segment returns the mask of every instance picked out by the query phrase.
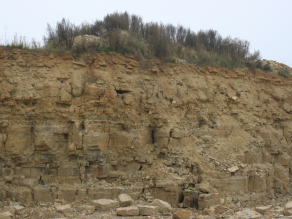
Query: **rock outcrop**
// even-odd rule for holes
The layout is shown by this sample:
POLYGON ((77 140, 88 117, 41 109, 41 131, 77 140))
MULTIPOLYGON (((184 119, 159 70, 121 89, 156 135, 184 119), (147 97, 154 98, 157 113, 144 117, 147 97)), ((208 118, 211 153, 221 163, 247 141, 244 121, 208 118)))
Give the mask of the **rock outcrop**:
POLYGON ((79 200, 116 199, 121 194, 127 194, 133 199, 151 202, 155 199, 160 199, 172 205, 202 209, 224 203, 228 205, 245 207, 274 204, 279 201, 287 201, 291 191, 290 176, 291 171, 292 97, 291 79, 257 69, 252 71, 245 69, 228 69, 220 67, 198 67, 184 63, 164 63, 156 59, 152 60, 147 65, 132 55, 123 55, 115 53, 86 55, 81 60, 74 60, 70 53, 52 53, 14 49, 10 51, 0 47, 0 200, 4 201, 8 199, 26 204, 34 202, 53 202, 57 199, 69 202, 79 200))

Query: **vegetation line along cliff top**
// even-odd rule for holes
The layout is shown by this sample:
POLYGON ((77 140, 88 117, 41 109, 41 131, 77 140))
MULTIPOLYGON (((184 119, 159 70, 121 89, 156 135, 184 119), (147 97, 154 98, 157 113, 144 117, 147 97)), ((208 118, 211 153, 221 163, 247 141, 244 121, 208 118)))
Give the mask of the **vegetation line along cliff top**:
POLYGON ((116 13, 106 15, 103 20, 97 20, 92 23, 83 23, 78 26, 63 18, 54 28, 49 23, 44 38, 44 46, 34 40, 30 43, 26 41, 24 37, 18 38, 16 34, 14 39, 9 45, 9 47, 36 49, 59 52, 69 50, 75 58, 79 58, 82 54, 90 52, 106 52, 113 51, 125 54, 130 53, 142 59, 148 59, 153 57, 157 57, 169 62, 186 62, 200 66, 217 66, 233 68, 245 68, 252 69, 259 68, 270 71, 275 71, 284 77, 291 73, 291 69, 287 66, 283 65, 272 68, 269 62, 262 62, 259 51, 250 52, 250 45, 249 41, 228 37, 223 38, 216 30, 202 30, 195 32, 180 25, 165 24, 152 22, 144 23, 141 17, 137 15, 131 15, 126 12, 122 13, 114 12, 116 13))

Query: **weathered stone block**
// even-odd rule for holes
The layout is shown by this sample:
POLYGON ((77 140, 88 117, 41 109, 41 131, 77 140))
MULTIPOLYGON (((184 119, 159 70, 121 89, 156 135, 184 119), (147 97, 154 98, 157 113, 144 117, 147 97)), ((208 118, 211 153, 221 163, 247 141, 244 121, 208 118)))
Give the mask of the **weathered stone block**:
POLYGON ((67 213, 72 214, 72 210, 69 204, 65 204, 67 205, 62 205, 56 206, 56 211, 60 213, 67 214, 67 213))
POLYGON ((220 204, 220 200, 219 195, 218 193, 213 193, 211 194, 202 194, 199 196, 198 205, 198 210, 203 210, 203 209, 212 207, 212 206, 220 204))
POLYGON ((139 214, 139 208, 136 206, 131 206, 129 207, 119 208, 118 207, 116 211, 118 216, 138 216, 139 214))
POLYGON ((162 184, 160 189, 158 186, 159 186, 158 184, 157 187, 150 192, 153 194, 154 198, 158 198, 171 204, 176 205, 180 202, 180 197, 182 193, 182 190, 176 187, 172 188, 170 187, 164 188, 162 184))
POLYGON ((39 185, 33 188, 34 200, 34 201, 51 202, 55 200, 55 197, 53 193, 51 192, 51 188, 47 185, 43 186, 39 185))
POLYGON ((34 200, 33 199, 31 192, 31 189, 24 187, 14 187, 7 191, 7 195, 9 198, 13 198, 16 199, 17 202, 24 203, 28 203, 34 200))
POLYGON ((246 218, 261 219, 262 217, 263 216, 259 213, 255 211, 248 209, 244 209, 244 210, 236 212, 233 216, 235 217, 233 218, 246 218))
POLYGON ((236 176, 232 177, 231 176, 228 180, 228 185, 227 187, 228 191, 235 192, 246 193, 248 190, 248 182, 246 177, 236 176))
POLYGON ((60 185, 58 189, 58 199, 63 199, 69 202, 73 202, 75 199, 76 190, 75 188, 71 188, 71 187, 72 186, 64 184, 66 185, 60 185))
POLYGON ((19 135, 11 134, 9 136, 8 134, 7 142, 6 140, 4 151, 5 151, 7 156, 21 156, 26 148, 29 148, 32 142, 32 136, 30 135, 25 135, 17 134, 19 135))
POLYGON ((167 202, 163 201, 159 199, 154 199, 152 203, 149 205, 154 206, 160 207, 159 208, 159 212, 164 213, 168 212, 172 212, 172 208, 170 204, 167 202))
POLYGON ((82 206, 78 206, 76 210, 78 211, 76 212, 88 212, 93 213, 95 210, 95 206, 87 205, 80 205, 82 206))
POLYGON ((114 208, 119 205, 119 202, 114 200, 108 199, 98 199, 100 200, 95 200, 91 201, 91 205, 92 203, 93 207, 94 205, 96 210, 108 211, 109 209, 114 208))
POLYGON ((288 210, 292 210, 292 201, 290 201, 285 204, 285 208, 288 210))
POLYGON ((120 194, 118 197, 119 204, 121 207, 125 207, 131 205, 133 201, 131 197, 129 195, 125 194, 120 194))
POLYGON ((183 192, 184 198, 183 203, 183 207, 188 208, 186 207, 191 207, 191 208, 195 207, 198 208, 198 204, 199 192, 190 190, 184 190, 183 192))
POLYGON ((267 205, 269 206, 261 206, 255 207, 255 210, 261 214, 263 215, 274 206, 270 205, 267 205))
POLYGON ((157 206, 144 206, 138 205, 139 210, 139 214, 145 216, 152 216, 157 215, 159 211, 159 207, 157 206))
POLYGON ((190 219, 191 215, 191 212, 187 210, 179 210, 177 211, 173 214, 173 218, 176 219, 190 219))
POLYGON ((291 157, 287 154, 283 154, 275 157, 275 162, 276 162, 284 166, 288 166, 289 165, 291 161, 291 157))
POLYGON ((13 218, 14 215, 12 213, 8 212, 3 212, 5 213, 0 213, 0 219, 9 219, 13 218))

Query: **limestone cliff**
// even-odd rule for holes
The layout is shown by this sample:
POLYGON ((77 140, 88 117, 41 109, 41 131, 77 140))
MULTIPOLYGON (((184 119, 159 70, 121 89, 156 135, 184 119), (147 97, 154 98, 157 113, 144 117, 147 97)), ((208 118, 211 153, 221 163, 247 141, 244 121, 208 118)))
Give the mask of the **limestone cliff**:
POLYGON ((19 50, 8 50, 0 48, 0 156, 1 170, 0 199, 12 198, 19 202, 52 201, 57 198, 71 201, 78 199, 114 198, 122 192, 126 192, 133 197, 148 200, 159 198, 175 205, 183 202, 184 207, 203 207, 208 204, 204 199, 213 199, 224 198, 227 203, 233 197, 232 203, 245 206, 252 205, 272 199, 285 199, 290 193, 292 94, 291 79, 281 77, 273 73, 259 70, 229 69, 218 67, 198 67, 187 64, 164 63, 157 59, 151 61, 150 68, 133 56, 114 53, 102 54, 89 54, 77 61, 68 53, 53 53, 19 50))

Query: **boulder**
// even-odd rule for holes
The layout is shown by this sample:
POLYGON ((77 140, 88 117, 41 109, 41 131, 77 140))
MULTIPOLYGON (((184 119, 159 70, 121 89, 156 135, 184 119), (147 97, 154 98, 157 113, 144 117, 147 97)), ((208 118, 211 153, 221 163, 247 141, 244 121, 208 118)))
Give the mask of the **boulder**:
POLYGON ((176 219, 189 219, 191 216, 191 212, 186 210, 180 210, 176 211, 173 215, 173 218, 176 219))
POLYGON ((233 167, 228 168, 228 171, 232 173, 236 172, 239 168, 237 166, 233 166, 233 167))
POLYGON ((9 212, 3 212, 5 213, 0 213, 0 219, 9 219, 13 218, 13 214, 12 214, 9 212))
POLYGON ((285 217, 286 216, 292 216, 292 210, 289 210, 285 209, 283 213, 285 217))
POLYGON ((163 201, 159 199, 154 199, 154 201, 149 205, 154 206, 160 207, 159 208, 158 212, 159 211, 161 213, 172 212, 172 208, 170 204, 167 202, 163 201))
POLYGON ((120 194, 118 197, 119 205, 122 207, 126 207, 131 205, 133 201, 131 197, 129 195, 125 194, 120 194))
POLYGON ((97 210, 101 210, 106 211, 112 208, 114 208, 119 205, 119 202, 115 200, 109 199, 97 199, 99 200, 95 200, 91 201, 91 204, 96 207, 94 208, 97 210))
POLYGON ((19 215, 21 210, 25 208, 24 207, 19 205, 14 205, 12 206, 4 206, 4 212, 8 212, 7 211, 11 213, 12 214, 17 214, 19 215))
POLYGON ((198 205, 198 210, 202 210, 206 208, 209 208, 213 206, 221 204, 220 198, 218 193, 213 193, 209 194, 202 194, 199 196, 198 205))
POLYGON ((197 184, 196 185, 196 189, 199 190, 204 193, 212 193, 213 188, 209 183, 203 182, 205 183, 197 184))
POLYGON ((116 210, 118 216, 138 216, 139 214, 139 208, 135 206, 131 206, 129 207, 117 208, 117 212, 116 210))
POLYGON ((269 206, 261 206, 255 207, 255 210, 261 214, 264 215, 266 211, 270 210, 273 206, 271 205, 267 205, 269 206))
POLYGON ((80 35, 74 38, 74 42, 72 47, 76 47, 77 45, 81 45, 83 42, 84 46, 88 47, 88 46, 92 45, 96 46, 96 43, 101 42, 100 37, 93 35, 80 35))
POLYGON ((95 210, 95 206, 87 205, 80 205, 82 206, 78 206, 76 210, 78 211, 76 212, 85 212, 83 211, 93 213, 95 210))
POLYGON ((65 204, 67 205, 62 205, 56 206, 56 211, 59 213, 68 214, 66 213, 72 214, 72 210, 69 204, 65 204))
POLYGON ((248 209, 244 209, 244 210, 236 212, 233 216, 235 219, 247 218, 252 219, 261 219, 262 217, 263 216, 259 213, 255 211, 248 209))
POLYGON ((12 215, 13 215, 14 218, 15 214, 15 209, 11 206, 4 206, 3 212, 8 212, 12 215))
POLYGON ((292 209, 292 201, 290 201, 285 204, 285 208, 288 210, 292 209))
POLYGON ((152 216, 157 214, 159 210, 159 207, 157 206, 144 206, 138 205, 139 210, 139 214, 145 216, 152 216))

